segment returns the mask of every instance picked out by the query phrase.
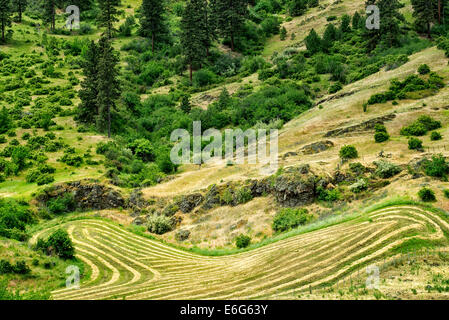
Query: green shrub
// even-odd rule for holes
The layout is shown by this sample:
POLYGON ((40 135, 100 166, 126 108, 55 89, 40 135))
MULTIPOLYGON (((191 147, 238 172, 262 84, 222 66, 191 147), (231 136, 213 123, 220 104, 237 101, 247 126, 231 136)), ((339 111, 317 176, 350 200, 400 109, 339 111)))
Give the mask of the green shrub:
POLYGON ((430 67, 426 64, 422 64, 424 65, 420 65, 418 69, 419 74, 423 75, 428 74, 429 74, 431 70, 430 71, 430 67))
POLYGON ((418 193, 419 198, 424 202, 431 202, 436 201, 435 193, 431 190, 431 189, 423 187, 418 193))
POLYGON ((46 243, 47 252, 53 250, 60 258, 65 259, 73 259, 75 250, 71 240, 67 232, 62 229, 58 229, 50 235, 46 243))
POLYGON ((337 201, 341 199, 342 197, 341 193, 336 189, 328 190, 327 190, 320 186, 320 187, 317 188, 318 200, 322 201, 331 202, 337 201))
POLYGON ((64 196, 51 199, 47 201, 46 205, 49 211, 54 214, 59 214, 73 211, 76 205, 73 194, 72 193, 68 193, 64 195, 64 196))
POLYGON ((408 146, 410 150, 422 150, 423 146, 423 141, 417 138, 413 138, 413 137, 408 140, 408 146))
POLYGON ((388 133, 384 132, 376 132, 374 136, 376 144, 377 143, 381 143, 389 140, 390 137, 388 133))
POLYGON ((174 226, 173 224, 173 220, 169 217, 162 215, 153 214, 153 215, 148 218, 148 220, 147 227, 149 232, 161 235, 172 230, 173 230, 174 226))
POLYGON ((402 169, 398 166, 394 164, 387 161, 381 160, 373 163, 377 166, 376 175, 384 179, 390 178, 396 175, 402 171, 402 169))
POLYGON ((340 150, 339 154, 341 159, 354 159, 358 157, 358 152, 356 148, 354 146, 350 145, 344 145, 340 150))
POLYGON ((431 141, 437 141, 442 139, 442 135, 438 132, 437 131, 433 131, 431 134, 431 141))
POLYGON ((349 185, 349 189, 350 191, 355 193, 359 193, 367 189, 368 188, 368 184, 366 180, 364 179, 359 179, 359 180, 350 186, 349 185))
POLYGON ((237 236, 235 240, 236 247, 239 248, 239 249, 248 247, 250 245, 251 239, 249 236, 241 234, 242 235, 237 236))
POLYGON ((238 204, 241 204, 246 203, 252 200, 253 198, 252 194, 250 189, 246 187, 241 187, 243 188, 238 189, 236 193, 236 200, 238 204))
POLYGON ((283 232, 297 227, 301 225, 304 225, 309 222, 312 218, 307 209, 285 208, 279 211, 275 216, 273 220, 272 229, 276 232, 283 232))
POLYGON ((449 189, 444 189, 443 192, 445 197, 448 198, 449 198, 449 189))
POLYGON ((432 161, 428 161, 426 162, 424 167, 425 169, 425 173, 429 176, 443 178, 445 178, 449 172, 449 167, 445 159, 442 155, 437 155, 439 156, 434 156, 432 157, 432 161))

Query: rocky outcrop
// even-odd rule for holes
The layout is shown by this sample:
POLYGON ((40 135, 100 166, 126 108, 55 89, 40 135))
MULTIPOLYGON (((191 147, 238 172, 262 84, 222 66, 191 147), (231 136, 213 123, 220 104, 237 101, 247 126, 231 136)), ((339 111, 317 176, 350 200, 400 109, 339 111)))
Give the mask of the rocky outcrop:
POLYGON ((179 209, 184 213, 188 213, 201 204, 204 200, 204 199, 203 195, 199 193, 197 193, 188 195, 182 197, 178 204, 179 209))
POLYGON ((325 141, 321 141, 317 142, 304 146, 301 150, 302 154, 307 155, 315 154, 323 152, 333 147, 334 145, 335 144, 331 141, 327 140, 325 141))
POLYGON ((369 120, 359 124, 347 127, 335 129, 327 132, 324 137, 336 137, 346 135, 350 133, 356 133, 363 132, 371 130, 373 130, 376 124, 384 124, 384 122, 391 121, 396 118, 396 114, 391 114, 383 116, 372 119, 369 120))
POLYGON ((188 239, 190 235, 190 231, 186 230, 179 230, 175 235, 175 239, 180 242, 184 241, 188 239))
MULTIPOLYGON (((318 177, 311 172, 302 168, 292 168, 286 173, 276 178, 273 192, 277 202, 282 206, 291 207, 301 206, 313 203, 316 197, 316 189, 320 181, 326 179, 318 177)), ((328 184, 323 182, 322 184, 326 185, 328 184)))
POLYGON ((212 185, 212 186, 207 193, 205 197, 205 201, 203 205, 202 206, 203 209, 208 210, 220 205, 220 194, 218 189, 216 185, 212 185))
POLYGON ((91 180, 72 182, 54 185, 45 189, 42 193, 37 196, 36 200, 42 204, 46 204, 51 199, 60 198, 68 194, 72 194, 75 209, 88 210, 97 210, 117 208, 122 208, 126 206, 124 197, 117 191, 111 188, 91 180))

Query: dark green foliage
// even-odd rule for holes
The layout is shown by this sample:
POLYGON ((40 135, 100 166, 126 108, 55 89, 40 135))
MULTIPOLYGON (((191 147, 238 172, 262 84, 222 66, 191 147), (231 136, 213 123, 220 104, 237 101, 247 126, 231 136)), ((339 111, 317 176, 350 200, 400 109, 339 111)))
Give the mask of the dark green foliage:
POLYGON ((15 265, 13 265, 7 260, 1 259, 0 262, 0 275, 5 274, 12 274, 10 273, 19 274, 27 274, 31 272, 30 268, 28 266, 24 260, 17 261, 15 265))
POLYGON ((235 38, 241 34, 243 30, 245 19, 248 15, 248 0, 211 0, 211 17, 215 24, 218 35, 230 38, 231 50, 235 51, 235 38))
POLYGON ((415 28, 420 32, 425 31, 430 39, 431 34, 431 26, 438 21, 438 2, 442 0, 410 0, 413 8, 413 16, 415 19, 415 28))
POLYGON ((358 157, 358 153, 356 148, 354 146, 350 145, 344 145, 340 150, 339 154, 341 159, 354 159, 358 157))
POLYGON ((308 213, 307 209, 286 208, 281 210, 274 216, 272 227, 274 232, 282 232, 290 230, 305 224, 311 220, 312 216, 308 213))
POLYGON ((438 132, 437 131, 433 131, 431 134, 431 141, 437 141, 442 139, 442 135, 438 132))
POLYGON ((33 218, 31 212, 27 206, 14 200, 10 199, 0 199, 0 236, 14 239, 19 241, 23 241, 27 239, 27 234, 25 230, 27 225, 33 223, 34 219, 33 218))
POLYGON ((155 151, 149 140, 143 139, 138 139, 128 144, 129 149, 140 159, 147 162, 150 162, 155 160, 155 151))
POLYGON ((431 202, 436 201, 435 193, 434 193, 431 189, 423 187, 418 193, 419 198, 424 202, 431 202))
POLYGON ((118 17, 118 10, 117 8, 120 4, 120 0, 98 0, 99 14, 97 18, 99 22, 99 25, 106 28, 106 32, 108 39, 112 38, 114 29, 114 23, 119 21, 118 17))
POLYGON ((8 132, 13 126, 13 122, 10 115, 9 116, 8 108, 7 110, 4 106, 0 112, 0 134, 2 134, 8 132))
POLYGON ((377 143, 381 143, 389 140, 390 137, 389 134, 388 134, 385 126, 380 124, 376 124, 375 127, 375 136, 374 134, 375 142, 377 143))
POLYGON ((50 213, 56 214, 60 214, 70 212, 74 210, 75 208, 74 196, 70 193, 68 193, 62 197, 59 197, 51 199, 47 201, 46 206, 48 209, 50 213))
POLYGON ((408 126, 402 128, 400 132, 401 135, 408 136, 423 136, 429 131, 435 130, 441 128, 441 122, 436 120, 435 120, 429 116, 423 115, 418 118, 415 122, 408 126))
POLYGON ((420 65, 420 67, 418 69, 419 74, 423 75, 428 74, 431 72, 431 71, 428 65, 426 64, 422 64, 424 65, 420 65))
POLYGON ((375 5, 379 8, 380 14, 380 30, 374 29, 372 30, 364 29, 364 37, 366 40, 366 46, 369 51, 373 50, 378 46, 389 48, 399 46, 402 32, 400 25, 406 20, 399 10, 404 6, 399 0, 367 0, 365 5, 375 5))
POLYGON ((321 51, 322 49, 322 41, 321 39, 314 29, 312 29, 309 34, 305 39, 305 42, 307 49, 312 55, 321 51))
POLYGON ((62 229, 58 229, 50 235, 45 244, 48 253, 54 252, 58 256, 63 259, 72 259, 74 256, 75 250, 71 240, 67 232, 62 229))
POLYGON ((300 16, 304 14, 307 10, 307 0, 290 0, 289 5, 289 12, 292 17, 300 16))
POLYGON ((203 0, 189 0, 187 3, 181 19, 181 44, 185 58, 189 65, 190 71, 190 81, 192 84, 193 63, 201 64, 204 58, 204 55, 206 51, 204 35, 205 36, 204 30, 206 30, 205 10, 207 9, 207 2, 203 0))
POLYGON ((6 42, 6 27, 11 26, 11 24, 12 18, 11 20, 12 13, 12 9, 10 0, 0 0, 0 22, 1 42, 4 43, 6 42))
POLYGON ((99 40, 99 52, 100 52, 98 64, 98 75, 97 88, 98 90, 97 101, 99 116, 98 114, 97 124, 100 129, 105 129, 107 127, 108 137, 111 137, 111 117, 112 109, 116 109, 116 102, 120 96, 121 93, 120 88, 120 84, 118 78, 119 72, 118 68, 119 58, 112 47, 110 41, 104 37, 99 40))
POLYGON ((76 120, 77 120, 83 123, 89 123, 93 124, 98 113, 98 106, 97 101, 98 91, 97 87, 98 79, 98 71, 99 47, 92 40, 84 55, 84 60, 82 64, 84 79, 81 83, 81 88, 78 93, 81 101, 77 108, 76 120))
POLYGON ((432 156, 432 161, 427 161, 424 166, 425 172, 428 176, 436 177, 441 178, 447 178, 447 174, 449 173, 449 168, 448 164, 445 159, 442 155, 432 156))
POLYGON ((422 140, 413 137, 408 140, 408 146, 410 150, 422 150, 423 148, 423 144, 422 140))
POLYGON ((330 202, 334 202, 340 200, 341 200, 342 196, 340 192, 336 189, 330 189, 332 190, 325 189, 321 186, 317 188, 318 200, 323 201, 330 202))
POLYGON ((44 22, 50 24, 50 28, 53 33, 55 30, 56 9, 57 1, 55 0, 48 0, 43 2, 44 4, 44 12, 42 17, 44 22))
POLYGON ((237 236, 235 240, 236 247, 240 249, 243 248, 245 248, 249 246, 251 242, 251 238, 249 236, 241 234, 242 235, 237 236))
POLYGON ((142 5, 140 9, 141 13, 140 20, 140 33, 142 36, 151 38, 152 48, 152 52, 156 51, 155 50, 155 44, 163 34, 166 31, 165 26, 165 21, 164 14, 165 10, 164 6, 164 2, 159 0, 143 0, 142 5))

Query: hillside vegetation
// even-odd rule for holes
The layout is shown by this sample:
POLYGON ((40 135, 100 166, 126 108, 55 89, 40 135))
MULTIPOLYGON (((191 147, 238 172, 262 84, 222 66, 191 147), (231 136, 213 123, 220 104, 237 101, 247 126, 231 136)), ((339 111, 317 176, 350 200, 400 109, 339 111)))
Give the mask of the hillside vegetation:
POLYGON ((442 1, 444 11, 438 12, 438 0, 426 8, 421 0, 358 1, 342 0, 235 0, 235 7, 229 8, 226 1, 75 0, 81 12, 79 29, 67 30, 65 9, 70 3, 32 1, 19 8, 20 0, 0 1, 0 18, 6 22, 0 47, 0 298, 13 299, 301 299, 445 298, 447 289, 436 289, 447 277, 449 186, 448 140, 449 54, 448 1, 442 1), (194 163, 196 157, 189 155, 192 164, 174 164, 169 155, 176 143, 169 138, 173 131, 181 128, 192 134, 194 121, 201 121, 201 129, 279 130, 277 171, 263 163, 194 163), (365 289, 366 266, 382 264, 382 277, 411 278, 409 286, 385 279, 377 291, 365 289), (73 264, 81 269, 81 290, 65 289, 66 268, 73 264), (366 28, 367 4, 376 4, 382 12, 380 30, 366 28), (418 253, 409 265, 390 263, 404 258, 404 251, 418 253), (430 249, 439 249, 439 254, 423 258, 430 249))

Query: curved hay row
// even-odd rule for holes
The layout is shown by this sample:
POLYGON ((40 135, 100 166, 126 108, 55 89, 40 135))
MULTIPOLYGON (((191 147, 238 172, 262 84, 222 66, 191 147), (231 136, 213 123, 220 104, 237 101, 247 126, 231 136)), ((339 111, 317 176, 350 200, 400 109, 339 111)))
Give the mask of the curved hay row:
POLYGON ((77 290, 62 289, 53 292, 53 299, 213 299, 277 298, 307 290, 309 286, 316 287, 339 280, 359 268, 388 255, 391 250, 410 238, 418 238, 428 240, 446 240, 445 233, 449 231, 449 224, 435 213, 412 206, 398 206, 384 209, 329 227, 295 236, 249 251, 227 256, 217 257, 203 256, 171 247, 162 243, 136 235, 111 223, 93 219, 73 221, 64 224, 73 240, 79 257, 91 270, 91 279, 81 284, 81 288, 77 290))

